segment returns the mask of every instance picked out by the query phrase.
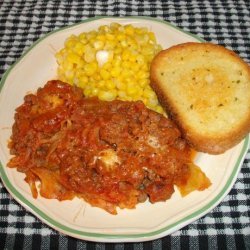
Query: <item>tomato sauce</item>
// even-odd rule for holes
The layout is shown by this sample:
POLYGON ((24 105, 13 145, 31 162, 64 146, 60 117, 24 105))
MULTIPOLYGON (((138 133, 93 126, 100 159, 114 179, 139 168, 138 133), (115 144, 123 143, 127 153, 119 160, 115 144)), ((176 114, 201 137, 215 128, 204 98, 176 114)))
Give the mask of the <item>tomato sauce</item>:
POLYGON ((115 208, 134 208, 136 204, 148 200, 153 203, 169 199, 174 191, 174 185, 185 185, 190 175, 190 169, 189 164, 192 160, 192 151, 182 138, 180 132, 173 122, 162 115, 148 109, 141 101, 133 102, 125 102, 117 100, 110 102, 101 101, 96 98, 85 98, 80 89, 59 81, 50 81, 35 94, 26 95, 23 104, 16 109, 15 121, 9 146, 11 152, 14 156, 7 165, 27 174, 26 179, 30 186, 34 197, 39 196, 34 182, 41 181, 40 195, 47 198, 53 198, 61 200, 70 199, 76 196, 83 198, 92 205, 100 207, 113 214, 117 213, 115 208))

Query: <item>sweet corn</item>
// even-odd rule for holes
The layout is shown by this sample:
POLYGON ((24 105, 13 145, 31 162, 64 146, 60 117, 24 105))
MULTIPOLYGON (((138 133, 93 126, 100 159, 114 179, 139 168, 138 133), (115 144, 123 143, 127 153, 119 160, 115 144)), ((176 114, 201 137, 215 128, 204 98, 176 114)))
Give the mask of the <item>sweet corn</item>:
POLYGON ((124 26, 117 23, 112 23, 109 25, 104 25, 95 30, 88 32, 84 32, 77 36, 72 35, 66 40, 62 49, 56 53, 56 57, 58 65, 57 73, 59 79, 78 86, 82 88, 85 96, 97 96, 99 99, 109 101, 116 99, 129 101, 142 100, 146 106, 160 113, 164 112, 157 99, 156 95, 149 84, 149 71, 151 60, 162 48, 157 43, 154 33, 150 31, 146 28, 136 27, 130 24, 124 26), (95 55, 105 52, 107 57, 101 59, 95 55))

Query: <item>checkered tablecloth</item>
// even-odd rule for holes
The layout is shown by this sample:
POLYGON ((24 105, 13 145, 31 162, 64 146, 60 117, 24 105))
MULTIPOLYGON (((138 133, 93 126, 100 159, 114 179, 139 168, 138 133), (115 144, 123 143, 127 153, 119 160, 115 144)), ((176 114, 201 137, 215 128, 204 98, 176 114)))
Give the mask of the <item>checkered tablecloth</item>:
MULTIPOLYGON (((0 5, 0 77, 24 52, 31 44, 48 32, 66 25, 72 24, 87 18, 100 15, 111 16, 149 16, 168 21, 184 30, 195 34, 208 41, 221 44, 235 51, 249 63, 250 59, 250 0, 226 1, 213 0, 173 1, 166 1, 154 0, 150 1, 106 0, 93 1, 89 0, 79 1, 75 0, 71 1, 9 0, 1 0, 0 5)), ((118 250, 127 249, 222 249, 250 249, 250 150, 245 159, 235 184, 230 192, 220 204, 205 216, 169 236, 156 240, 142 243, 110 244, 86 242, 63 235, 47 226, 12 199, 0 180, 0 249, 114 249, 118 250)))

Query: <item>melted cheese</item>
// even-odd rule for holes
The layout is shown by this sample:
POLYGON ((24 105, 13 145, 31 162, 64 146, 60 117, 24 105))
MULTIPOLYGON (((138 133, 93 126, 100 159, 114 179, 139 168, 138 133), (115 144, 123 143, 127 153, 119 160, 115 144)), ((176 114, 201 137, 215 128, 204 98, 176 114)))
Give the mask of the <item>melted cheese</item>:
POLYGON ((147 144, 150 146, 154 148, 159 148, 161 146, 157 138, 154 136, 149 135, 147 140, 147 144))
POLYGON ((100 152, 98 157, 96 158, 102 161, 105 165, 108 168, 106 169, 111 169, 117 165, 117 164, 119 165, 121 163, 119 158, 114 150, 110 149, 106 149, 108 150, 104 150, 100 152))

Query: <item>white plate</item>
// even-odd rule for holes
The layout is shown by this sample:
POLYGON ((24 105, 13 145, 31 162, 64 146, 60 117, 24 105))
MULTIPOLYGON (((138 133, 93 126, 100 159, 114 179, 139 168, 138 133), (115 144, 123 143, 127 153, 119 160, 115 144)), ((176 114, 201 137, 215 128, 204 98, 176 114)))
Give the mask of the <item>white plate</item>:
POLYGON ((199 153, 196 162, 213 182, 210 188, 202 192, 194 192, 183 199, 176 191, 170 200, 153 204, 147 203, 139 204, 135 210, 119 210, 116 216, 109 214, 101 209, 92 207, 79 199, 61 202, 42 198, 33 199, 29 187, 24 180, 24 175, 5 166, 10 158, 7 142, 11 134, 11 127, 15 108, 23 102, 23 97, 29 91, 35 91, 39 86, 43 86, 48 80, 56 78, 56 67, 55 52, 62 48, 65 39, 72 34, 76 34, 94 29, 101 25, 116 22, 124 24, 132 23, 133 25, 147 27, 155 33, 158 41, 165 48, 180 43, 191 41, 203 41, 195 36, 182 31, 166 22, 144 17, 110 18, 100 17, 86 20, 78 24, 52 32, 36 42, 17 62, 14 66, 5 73, 1 82, 0 105, 0 157, 1 161, 0 170, 2 181, 9 192, 18 202, 48 225, 61 232, 80 239, 103 242, 135 242, 151 240, 165 236, 192 222, 207 213, 219 203, 230 190, 235 181, 248 148, 249 136, 235 147, 221 155, 215 156, 199 153))

